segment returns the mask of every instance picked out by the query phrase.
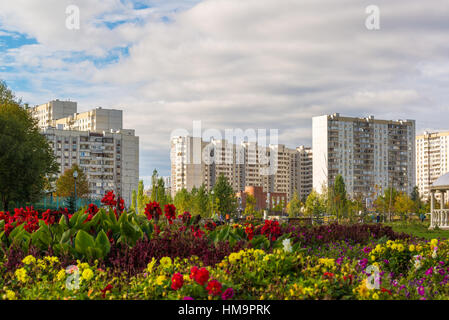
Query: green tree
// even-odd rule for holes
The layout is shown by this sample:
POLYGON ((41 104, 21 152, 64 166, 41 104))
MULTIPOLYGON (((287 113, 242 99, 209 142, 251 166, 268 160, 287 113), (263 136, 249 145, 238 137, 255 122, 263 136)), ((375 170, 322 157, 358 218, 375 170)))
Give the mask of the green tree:
POLYGON ((397 190, 393 188, 387 188, 384 193, 384 195, 378 197, 375 201, 375 206, 377 210, 383 212, 384 214, 388 212, 390 221, 391 221, 391 214, 396 212, 395 211, 394 204, 395 204, 395 200, 398 194, 397 190))
POLYGON ((156 197, 155 197, 159 203, 162 209, 165 205, 166 204, 168 204, 167 199, 165 187, 165 184, 163 178, 159 178, 157 181, 157 187, 155 191, 154 190, 153 188, 152 193, 152 198, 154 193, 158 196, 156 197))
POLYGON ((347 198, 346 189, 343 177, 341 175, 337 175, 334 182, 332 196, 334 197, 331 199, 336 214, 337 220, 337 222, 342 218, 347 216, 347 198))
POLYGON ((203 217, 208 217, 211 215, 210 204, 208 193, 206 189, 206 186, 204 184, 194 191, 192 188, 192 192, 191 194, 193 199, 192 201, 193 213, 195 214, 199 214, 203 217))
POLYGON ((74 171, 78 171, 78 176, 76 180, 76 198, 86 198, 89 193, 89 187, 87 178, 83 171, 79 167, 78 165, 73 165, 72 168, 68 169, 60 176, 56 182, 56 195, 62 197, 69 197, 74 195, 75 185, 75 179, 73 176, 74 171))
POLYGON ((137 212, 141 214, 144 213, 145 207, 149 200, 145 194, 144 193, 144 184, 143 180, 140 180, 138 185, 137 196, 137 212))
POLYGON ((246 194, 246 202, 244 214, 248 216, 257 214, 256 213, 256 208, 255 210, 256 204, 256 199, 253 195, 249 194, 246 194))
POLYGON ((397 213, 401 215, 404 220, 406 219, 407 215, 408 214, 412 212, 414 208, 414 204, 415 204, 406 193, 401 192, 396 196, 395 200, 395 204, 394 206, 397 213))
POLYGON ((21 100, 17 99, 4 82, 0 82, 0 199, 4 211, 9 210, 9 202, 35 201, 42 197, 45 187, 50 177, 58 173, 59 168, 55 160, 53 152, 48 142, 43 135, 41 135, 37 126, 37 122, 22 104, 21 100))
POLYGON ((191 194, 187 191, 188 190, 184 188, 179 191, 176 194, 174 198, 174 204, 177 209, 179 215, 186 211, 190 212, 194 215, 194 212, 192 212, 192 203, 191 194))
POLYGON ((419 214, 426 213, 426 204, 423 202, 419 193, 419 190, 417 186, 415 186, 411 194, 410 198, 413 202, 414 203, 413 208, 414 213, 419 214))
POLYGON ((300 215, 302 204, 299 198, 299 195, 297 191, 295 190, 291 199, 287 206, 287 212, 289 217, 292 218, 298 217, 300 215))
POLYGON ((135 211, 137 211, 137 194, 136 190, 133 190, 132 193, 131 203, 130 208, 135 211))
POLYGON ((325 210, 325 206, 323 202, 324 199, 314 190, 312 190, 312 191, 307 198, 305 205, 305 215, 310 217, 319 218, 320 218, 325 210))
POLYGON ((216 202, 218 199, 218 212, 224 215, 229 214, 236 212, 237 206, 237 199, 233 189, 226 177, 222 174, 220 174, 215 185, 213 189, 214 190, 215 200, 216 202))

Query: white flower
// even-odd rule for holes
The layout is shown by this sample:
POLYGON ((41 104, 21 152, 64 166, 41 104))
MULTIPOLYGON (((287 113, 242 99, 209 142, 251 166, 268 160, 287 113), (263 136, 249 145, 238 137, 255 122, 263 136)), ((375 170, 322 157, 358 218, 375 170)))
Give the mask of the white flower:
POLYGON ((437 252, 436 248, 435 248, 432 254, 432 258, 435 259, 437 258, 437 252))
POLYGON ((282 243, 283 245, 283 250, 286 252, 292 252, 292 248, 290 239, 285 239, 285 241, 284 239, 282 243))

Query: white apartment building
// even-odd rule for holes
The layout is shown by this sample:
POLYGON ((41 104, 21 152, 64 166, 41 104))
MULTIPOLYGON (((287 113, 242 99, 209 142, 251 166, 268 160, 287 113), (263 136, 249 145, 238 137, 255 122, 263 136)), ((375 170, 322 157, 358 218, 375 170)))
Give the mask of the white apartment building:
POLYGON ((63 118, 59 119, 53 121, 53 126, 65 130, 95 131, 96 132, 108 131, 112 129, 118 130, 123 129, 123 110, 105 109, 98 107, 95 109, 80 113, 75 113, 63 118))
POLYGON ((415 184, 415 120, 377 120, 372 116, 365 118, 344 117, 337 114, 312 117, 313 129, 313 188, 319 192, 332 186, 336 176, 340 174, 344 179, 348 195, 353 198, 372 199, 383 193, 385 189, 391 187, 410 194, 415 184))
POLYGON ((30 111, 33 117, 38 120, 38 128, 43 129, 49 127, 56 127, 54 121, 58 119, 64 118, 72 115, 77 112, 77 102, 67 101, 61 101, 57 99, 47 103, 33 107, 30 111))
POLYGON ((197 137, 174 137, 171 141, 171 190, 173 198, 178 191, 184 188, 189 191, 194 187, 199 187, 204 183, 208 191, 212 189, 219 175, 223 174, 232 186, 235 192, 240 192, 247 186, 258 186, 263 187, 263 192, 285 193, 289 200, 295 190, 302 196, 306 196, 311 192, 312 156, 310 148, 300 147, 296 149, 291 149, 281 145, 271 145, 267 147, 260 146, 254 142, 244 142, 238 145, 230 143, 225 140, 212 140, 208 143, 197 137), (275 169, 273 174, 267 174, 270 159, 274 161, 275 169))
POLYGON ((421 135, 416 136, 416 184, 418 187, 420 195, 425 199, 429 199, 429 193, 430 187, 435 181, 439 177, 449 172, 449 132, 437 132, 433 133, 425 132, 421 135))
POLYGON ((75 164, 81 167, 87 176, 91 199, 101 199, 106 192, 112 190, 125 200, 126 205, 130 205, 132 192, 138 188, 139 172, 139 137, 135 136, 135 130, 122 129, 122 111, 98 108, 90 111, 78 114, 76 108, 76 102, 70 102, 57 100, 43 105, 34 107, 30 111, 34 117, 38 119, 42 134, 46 137, 53 149, 60 168, 60 174, 69 169, 75 164))

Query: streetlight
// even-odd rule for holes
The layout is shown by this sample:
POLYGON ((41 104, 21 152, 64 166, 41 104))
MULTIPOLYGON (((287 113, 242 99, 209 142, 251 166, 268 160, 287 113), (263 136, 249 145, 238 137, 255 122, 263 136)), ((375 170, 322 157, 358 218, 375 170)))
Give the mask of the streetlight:
POLYGON ((213 218, 215 213, 214 210, 214 190, 211 191, 212 199, 212 206, 211 210, 212 212, 212 216, 213 218))
POLYGON ((264 217, 264 219, 265 221, 268 217, 270 206, 270 192, 267 192, 267 201, 266 199, 267 204, 266 217, 264 217))
POLYGON ((74 199, 75 197, 75 213, 77 210, 77 195, 76 186, 76 182, 78 175, 78 173, 76 169, 73 173, 74 180, 75 194, 74 199))

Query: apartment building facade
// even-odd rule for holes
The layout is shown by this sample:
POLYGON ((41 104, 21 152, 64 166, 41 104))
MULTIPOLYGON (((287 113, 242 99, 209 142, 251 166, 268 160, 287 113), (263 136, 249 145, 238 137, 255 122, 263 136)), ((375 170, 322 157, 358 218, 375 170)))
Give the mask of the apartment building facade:
POLYGON ((344 179, 348 195, 353 198, 360 198, 364 200, 373 200, 391 186, 400 191, 410 194, 415 184, 415 120, 378 120, 371 116, 366 118, 344 117, 337 113, 332 115, 325 115, 312 118, 313 180, 313 188, 319 192, 332 186, 336 176, 340 174, 344 179))
POLYGON ((312 154, 309 148, 301 147, 297 149, 288 148, 284 145, 261 146, 254 142, 244 142, 240 144, 234 144, 224 140, 212 140, 208 142, 196 137, 174 137, 171 141, 171 187, 172 196, 184 188, 190 191, 194 186, 198 187, 204 184, 209 191, 213 188, 218 177, 222 174, 226 177, 236 193, 245 190, 246 186, 262 187, 264 192, 279 193, 286 194, 289 200, 295 190, 301 195, 306 196, 311 192, 312 154), (273 172, 269 172, 271 160, 275 168, 273 172))
POLYGON ((449 132, 425 132, 421 135, 416 136, 416 186, 417 186, 421 197, 427 200, 429 199, 430 193, 429 195, 431 185, 441 176, 449 172, 449 132))
POLYGON ((30 108, 30 112, 35 119, 38 120, 38 126, 40 129, 44 129, 48 127, 55 127, 55 120, 69 117, 77 112, 77 102, 69 101, 62 101, 57 99, 47 103, 30 108))
POLYGON ((87 176, 89 185, 89 197, 93 199, 101 199, 106 192, 112 190, 123 198, 128 206, 131 202, 132 190, 137 190, 139 177, 139 137, 135 136, 135 131, 130 129, 122 129, 122 110, 111 110, 98 108, 78 115, 76 102, 72 102, 55 100, 46 104, 34 107, 30 111, 33 116, 38 119, 42 134, 46 137, 54 151, 56 160, 60 166, 59 175, 76 164, 81 168, 87 176))

